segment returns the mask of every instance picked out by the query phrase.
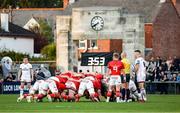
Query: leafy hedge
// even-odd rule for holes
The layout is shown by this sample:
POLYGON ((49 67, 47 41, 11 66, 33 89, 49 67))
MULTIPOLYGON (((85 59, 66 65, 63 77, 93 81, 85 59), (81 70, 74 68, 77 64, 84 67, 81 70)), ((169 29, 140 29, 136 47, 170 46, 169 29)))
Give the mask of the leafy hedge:
POLYGON ((8 56, 14 61, 22 61, 22 60, 25 56, 29 58, 30 56, 29 55, 24 53, 20 53, 10 50, 0 50, 0 59, 1 59, 6 56, 8 56))
POLYGON ((8 56, 14 61, 22 61, 24 57, 26 57, 30 58, 31 61, 46 61, 51 60, 55 61, 56 57, 56 44, 54 43, 52 43, 48 45, 43 48, 42 49, 41 51, 42 57, 33 57, 32 55, 32 58, 29 54, 16 52, 12 50, 10 50, 4 49, 0 50, 0 61, 3 57, 8 56))
POLYGON ((46 58, 49 60, 55 60, 56 58, 56 44, 54 43, 52 43, 46 46, 41 50, 41 54, 46 58))

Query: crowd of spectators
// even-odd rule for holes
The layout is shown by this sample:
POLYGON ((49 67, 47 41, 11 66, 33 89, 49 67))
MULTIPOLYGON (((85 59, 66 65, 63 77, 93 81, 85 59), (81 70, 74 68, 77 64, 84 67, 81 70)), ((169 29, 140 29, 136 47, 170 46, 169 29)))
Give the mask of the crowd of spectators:
POLYGON ((163 60, 159 57, 158 56, 155 60, 153 56, 147 63, 147 81, 152 82, 160 82, 160 84, 149 84, 148 88, 147 88, 150 93, 154 93, 159 90, 160 94, 168 94, 170 88, 172 90, 169 85, 164 81, 168 81, 172 83, 176 82, 179 83, 180 83, 180 59, 179 59, 175 56, 174 58, 170 57, 168 59, 164 60, 163 60))
POLYGON ((158 56, 155 60, 154 57, 150 57, 152 58, 148 61, 147 66, 147 81, 176 81, 180 82, 180 59, 179 59, 175 56, 174 58, 170 57, 166 60, 163 60, 159 57, 158 56))

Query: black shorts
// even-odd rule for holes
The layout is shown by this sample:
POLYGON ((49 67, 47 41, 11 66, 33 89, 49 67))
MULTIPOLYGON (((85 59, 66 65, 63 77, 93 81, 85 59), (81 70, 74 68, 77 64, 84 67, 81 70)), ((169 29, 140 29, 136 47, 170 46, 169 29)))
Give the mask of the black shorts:
POLYGON ((124 76, 122 74, 121 79, 122 83, 128 82, 129 84, 130 78, 130 74, 126 74, 126 81, 124 81, 124 76))

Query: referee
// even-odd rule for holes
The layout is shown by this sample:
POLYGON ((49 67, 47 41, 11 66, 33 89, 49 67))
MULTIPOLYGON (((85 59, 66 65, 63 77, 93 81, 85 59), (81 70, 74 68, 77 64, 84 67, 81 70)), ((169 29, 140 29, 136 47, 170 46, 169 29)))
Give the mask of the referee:
POLYGON ((124 68, 125 76, 121 76, 122 81, 123 85, 122 92, 122 99, 124 102, 128 102, 128 101, 130 94, 129 88, 130 74, 130 62, 127 58, 127 54, 124 52, 121 53, 121 60, 122 58, 121 62, 124 64, 124 68))

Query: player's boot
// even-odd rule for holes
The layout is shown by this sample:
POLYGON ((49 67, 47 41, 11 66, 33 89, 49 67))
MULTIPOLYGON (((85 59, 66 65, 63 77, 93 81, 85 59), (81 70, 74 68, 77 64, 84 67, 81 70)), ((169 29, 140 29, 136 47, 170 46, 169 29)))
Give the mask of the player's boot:
POLYGON ((19 96, 21 97, 18 97, 17 102, 21 102, 24 97, 23 96, 19 96))
POLYGON ((117 103, 121 103, 125 102, 121 99, 120 98, 118 102, 117 100, 117 103))
POLYGON ((27 96, 26 98, 28 103, 30 103, 32 99, 32 96, 27 96))
POLYGON ((38 102, 38 97, 36 96, 35 95, 33 99, 35 103, 38 102))
POLYGON ((132 102, 132 99, 129 99, 125 102, 132 102))
POLYGON ((52 102, 52 99, 50 95, 47 95, 48 101, 51 102, 52 102))
POLYGON ((144 95, 142 96, 144 101, 145 101, 146 103, 147 99, 144 95))

